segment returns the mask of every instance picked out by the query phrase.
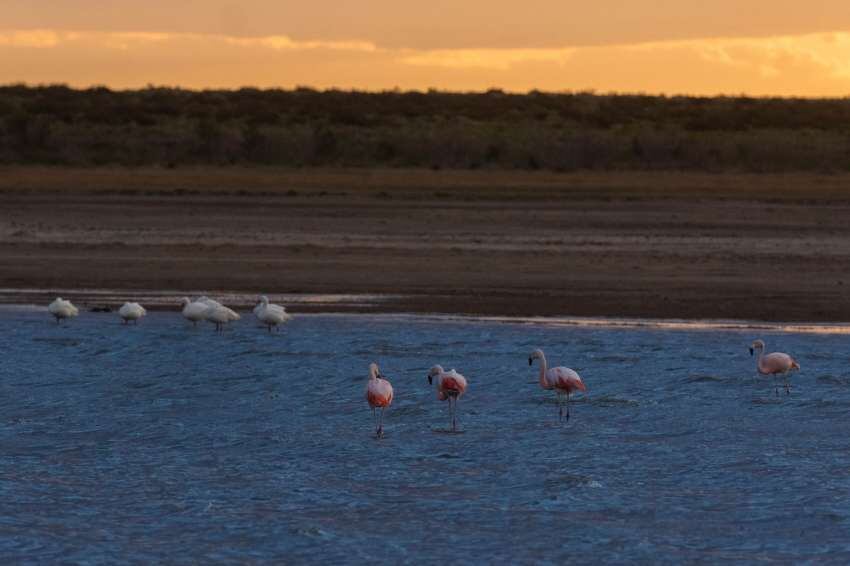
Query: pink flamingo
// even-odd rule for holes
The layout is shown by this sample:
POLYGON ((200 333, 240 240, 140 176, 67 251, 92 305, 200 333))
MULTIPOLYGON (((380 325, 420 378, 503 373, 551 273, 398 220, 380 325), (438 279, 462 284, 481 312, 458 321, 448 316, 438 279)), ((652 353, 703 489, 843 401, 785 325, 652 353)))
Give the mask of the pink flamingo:
POLYGON ((378 365, 375 362, 369 365, 369 378, 366 389, 366 397, 369 404, 372 409, 376 424, 376 437, 383 437, 383 420, 384 410, 391 405, 393 398, 393 388, 389 381, 380 373, 378 365), (376 413, 376 408, 380 408, 380 416, 376 413))
POLYGON ((433 384, 436 379, 437 396, 440 401, 448 400, 449 404, 451 424, 452 433, 457 431, 457 421, 456 417, 457 409, 457 401, 464 393, 467 388, 467 381, 465 377, 453 369, 447 372, 439 365, 435 365, 429 370, 428 377, 429 384, 433 384))
MULTIPOLYGON (((767 375, 775 377, 780 376, 784 378, 786 394, 790 394, 790 385, 788 381, 788 374, 792 371, 800 370, 800 365, 788 354, 779 352, 764 354, 765 342, 759 339, 753 342, 750 348, 751 357, 757 351, 757 369, 760 374, 767 375)), ((778 385, 775 384, 775 390, 777 396, 778 394, 778 385)))
POLYGON ((529 365, 532 365, 534 359, 540 359, 540 372, 539 383, 542 388, 548 390, 554 389, 556 391, 559 409, 559 419, 562 419, 564 415, 564 407, 563 397, 566 396, 566 419, 568 420, 570 416, 570 411, 569 407, 571 394, 576 391, 587 391, 586 387, 578 373, 569 368, 561 366, 547 369, 547 363, 543 350, 537 349, 531 353, 528 359, 529 365))

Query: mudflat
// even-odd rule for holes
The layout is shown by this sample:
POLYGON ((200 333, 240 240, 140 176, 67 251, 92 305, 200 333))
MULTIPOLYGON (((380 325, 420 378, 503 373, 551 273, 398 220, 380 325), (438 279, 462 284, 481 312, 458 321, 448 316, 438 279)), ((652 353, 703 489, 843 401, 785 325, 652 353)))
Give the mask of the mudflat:
MULTIPOLYGON (((786 321, 850 321, 850 175, 760 175, 630 172, 567 173, 484 171, 275 169, 223 167, 165 169, 0 167, 0 300, 11 302, 41 301, 58 290, 100 289, 253 294, 387 294, 393 297, 379 303, 345 308, 407 312, 434 312, 532 316, 551 315, 777 320, 786 321)), ((293 309, 341 309, 340 305, 306 305, 293 309)))

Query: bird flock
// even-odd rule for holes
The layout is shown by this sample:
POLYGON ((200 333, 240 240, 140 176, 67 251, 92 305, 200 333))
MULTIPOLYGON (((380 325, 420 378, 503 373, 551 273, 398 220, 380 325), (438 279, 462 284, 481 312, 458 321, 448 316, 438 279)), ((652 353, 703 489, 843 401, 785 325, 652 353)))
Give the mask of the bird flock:
MULTIPOLYGON (((242 319, 238 313, 217 301, 204 296, 193 301, 187 297, 181 298, 182 315, 196 326, 198 322, 209 322, 215 325, 215 330, 220 333, 227 323, 242 319)), ((260 296, 253 310, 255 316, 270 332, 291 319, 291 315, 287 313, 285 307, 270 303, 268 297, 260 296)), ((58 297, 48 307, 48 311, 55 319, 58 325, 63 320, 79 316, 79 309, 69 301, 58 297)), ((148 313, 138 302, 125 302, 120 308, 118 312, 124 324, 136 323, 148 313)))
MULTIPOLYGON (((535 360, 539 360, 539 384, 542 389, 555 391, 560 421, 570 419, 570 400, 574 393, 587 391, 587 387, 579 374, 574 370, 565 366, 549 367, 544 352, 538 348, 528 356, 528 363, 531 367, 535 360)), ((779 380, 787 393, 790 394, 789 374, 800 370, 800 365, 792 356, 781 352, 765 353, 765 341, 758 339, 751 343, 750 354, 756 356, 756 368, 759 374, 774 378, 775 394, 779 395, 779 380)), ((458 432, 457 419, 457 404, 468 388, 467 378, 454 369, 446 371, 441 365, 433 365, 427 375, 429 385, 435 386, 438 400, 448 402, 451 432, 458 432)), ((183 317, 194 324, 205 321, 214 324, 216 332, 221 332, 226 325, 241 318, 237 312, 204 295, 193 301, 186 296, 180 300, 183 317)), ((376 438, 384 437, 383 423, 385 410, 392 404, 394 393, 392 385, 376 363, 370 363, 366 391, 366 399, 373 413, 376 438)), ((271 303, 267 296, 260 296, 253 310, 255 318, 271 332, 292 319, 283 306, 271 303)), ((63 320, 79 316, 79 309, 67 300, 56 298, 47 308, 58 324, 63 320)), ((125 302, 118 312, 124 324, 136 323, 148 313, 138 302, 125 302)))

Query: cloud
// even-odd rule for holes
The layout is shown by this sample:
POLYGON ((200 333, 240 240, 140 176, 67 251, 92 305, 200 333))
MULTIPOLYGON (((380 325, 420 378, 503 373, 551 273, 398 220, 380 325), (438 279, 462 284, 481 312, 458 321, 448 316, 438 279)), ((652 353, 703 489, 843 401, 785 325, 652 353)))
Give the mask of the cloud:
POLYGON ((35 48, 39 49, 46 48, 51 48, 57 46, 60 42, 62 35, 68 35, 51 30, 11 30, 13 31, 0 32, 0 47, 12 47, 35 48))
POLYGON ((839 79, 850 78, 850 32, 834 32, 791 36, 783 36, 760 38, 715 38, 662 42, 653 42, 621 47, 628 50, 648 53, 677 50, 683 52, 691 52, 710 65, 759 71, 766 77, 777 77, 794 68, 807 67, 819 68, 830 76, 839 79))
POLYGON ((221 43, 236 47, 262 47, 275 50, 311 50, 316 49, 362 51, 369 52, 378 50, 373 43, 365 41, 299 41, 283 35, 255 37, 236 37, 213 34, 149 32, 110 32, 37 30, 22 30, 0 31, 0 47, 35 48, 53 48, 75 43, 124 50, 132 48, 143 48, 150 43, 167 43, 190 42, 209 45, 221 43))
POLYGON ((413 89, 483 90, 495 86, 509 91, 546 90, 585 90, 682 94, 734 94, 806 96, 844 96, 850 93, 850 32, 743 38, 709 38, 575 47, 413 49, 408 47, 390 48, 365 39, 296 39, 287 35, 242 36, 175 32, 110 32, 75 30, 32 29, 0 31, 0 77, 9 82, 49 83, 63 82, 76 86, 103 84, 118 88, 135 88, 151 83, 199 88, 274 87, 311 86, 368 89, 406 88, 413 89))
POLYGON ((572 48, 548 49, 544 48, 530 49, 525 49, 447 49, 420 51, 419 52, 407 50, 407 54, 400 57, 399 62, 403 64, 430 67, 443 67, 457 69, 476 68, 507 71, 514 67, 527 63, 551 63, 562 66, 577 50, 572 48))
POLYGON ((263 47, 278 50, 312 50, 319 49, 347 51, 374 52, 378 50, 377 46, 371 42, 363 41, 297 41, 287 36, 278 35, 252 38, 242 38, 222 36, 203 36, 215 40, 221 40, 231 45, 243 47, 263 47))

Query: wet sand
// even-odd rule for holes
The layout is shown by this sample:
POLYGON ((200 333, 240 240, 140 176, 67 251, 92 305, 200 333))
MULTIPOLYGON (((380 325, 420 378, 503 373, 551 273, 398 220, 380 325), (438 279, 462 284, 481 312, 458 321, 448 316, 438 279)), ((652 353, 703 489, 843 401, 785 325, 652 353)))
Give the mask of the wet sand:
POLYGON ((383 300, 326 302, 296 300, 292 310, 353 310, 535 316, 594 316, 811 321, 850 321, 850 175, 756 175, 649 173, 575 173, 471 171, 333 171, 257 169, 81 169, 0 167, 0 302, 41 302, 60 291, 94 306, 104 297, 79 291, 114 289, 131 297, 138 290, 164 290, 163 306, 182 293, 233 293, 246 298, 261 292, 273 295, 351 294, 392 295, 383 300))

